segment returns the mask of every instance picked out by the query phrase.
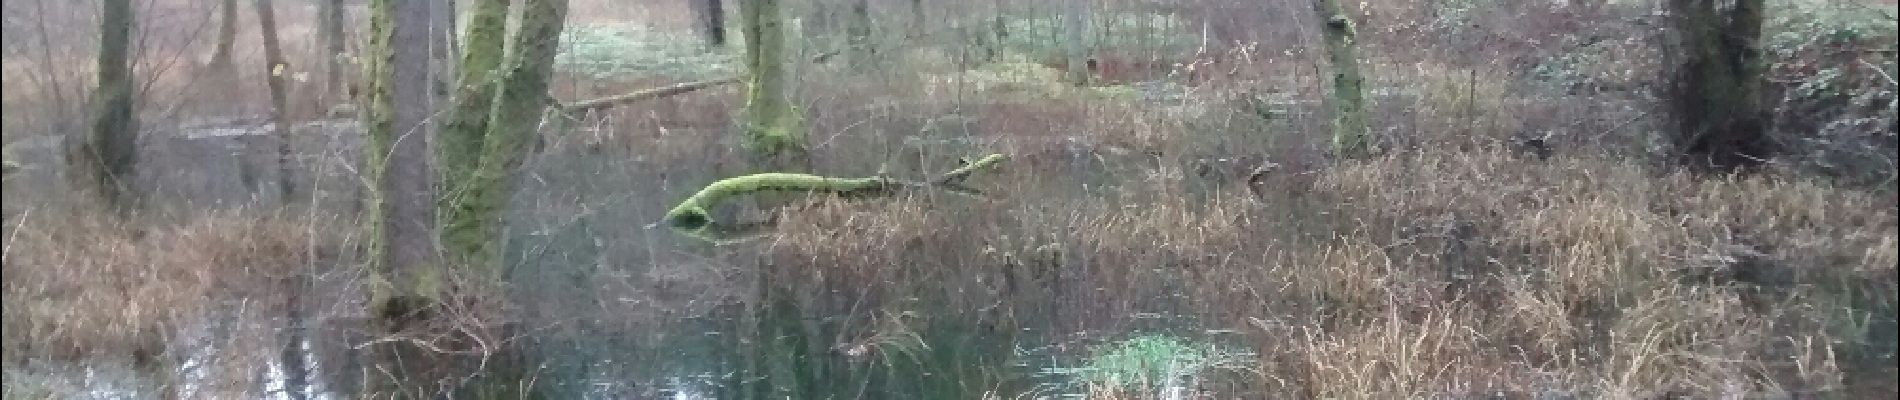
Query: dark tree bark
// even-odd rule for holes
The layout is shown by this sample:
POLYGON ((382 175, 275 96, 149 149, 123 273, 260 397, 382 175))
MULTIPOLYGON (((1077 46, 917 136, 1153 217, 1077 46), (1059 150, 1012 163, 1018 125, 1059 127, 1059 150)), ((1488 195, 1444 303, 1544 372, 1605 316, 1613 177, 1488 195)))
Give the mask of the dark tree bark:
POLYGON ((1761 37, 1764 10, 1762 0, 1736 0, 1726 9, 1721 9, 1715 0, 1670 0, 1670 6, 1682 39, 1681 61, 1676 67, 1670 103, 1678 125, 1673 141, 1680 161, 1691 166, 1727 170, 1756 166, 1762 163, 1773 151, 1761 98, 1763 64, 1759 44, 1761 37))
POLYGON ((101 34, 97 65, 97 86, 94 91, 91 129, 71 144, 66 155, 71 176, 78 189, 91 191, 117 214, 124 215, 136 209, 138 200, 131 181, 137 161, 136 146, 138 130, 134 105, 134 92, 129 61, 130 33, 135 22, 130 0, 104 0, 102 4, 101 34))
POLYGON ((873 28, 873 22, 870 15, 868 0, 857 0, 852 3, 850 11, 850 20, 848 28, 848 47, 851 54, 851 61, 855 67, 861 68, 873 61, 876 52, 871 39, 873 28))
POLYGON ((338 90, 344 86, 344 75, 346 67, 343 57, 347 50, 344 29, 346 25, 343 0, 319 0, 319 38, 324 49, 323 60, 324 64, 322 97, 326 100, 335 99, 338 94, 338 90))
POLYGON ((211 71, 230 72, 232 65, 232 52, 235 44, 238 19, 237 0, 222 0, 220 8, 220 24, 215 43, 214 52, 206 65, 211 71))
POLYGON ((275 18, 274 6, 272 0, 257 0, 254 6, 257 10, 265 56, 265 70, 271 105, 271 117, 274 123, 274 136, 277 143, 277 156, 278 178, 280 201, 289 204, 295 200, 295 188, 290 160, 292 155, 287 116, 288 87, 284 76, 290 72, 280 45, 275 18))
POLYGON ((700 21, 703 34, 710 48, 720 48, 725 46, 726 42, 725 15, 722 0, 692 0, 701 2, 702 6, 697 8, 702 14, 700 21))

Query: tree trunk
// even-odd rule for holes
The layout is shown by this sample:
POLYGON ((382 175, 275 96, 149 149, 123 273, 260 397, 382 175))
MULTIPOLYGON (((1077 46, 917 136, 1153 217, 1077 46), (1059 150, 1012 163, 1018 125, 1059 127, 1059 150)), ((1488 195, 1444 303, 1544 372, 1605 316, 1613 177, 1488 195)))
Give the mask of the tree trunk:
POLYGON ((326 101, 334 101, 338 94, 338 90, 344 86, 344 73, 346 66, 343 57, 346 52, 344 29, 346 25, 343 0, 319 0, 319 38, 324 49, 323 60, 325 67, 321 94, 326 101))
POLYGON ((1759 44, 1762 35, 1763 0, 1738 0, 1726 10, 1719 10, 1715 0, 1671 0, 1670 5, 1682 38, 1682 61, 1676 68, 1671 103, 1678 125, 1674 143, 1681 162, 1692 166, 1728 170, 1759 165, 1773 152, 1773 146, 1768 136, 1761 98, 1763 64, 1759 44))
POLYGON ((431 84, 431 109, 448 109, 452 107, 452 92, 457 79, 457 67, 459 55, 458 35, 456 26, 457 14, 455 0, 428 0, 431 16, 430 27, 431 47, 431 72, 429 80, 431 84))
POLYGON ((703 14, 700 20, 700 26, 709 48, 715 49, 724 47, 726 42, 725 13, 722 0, 696 0, 701 2, 702 6, 697 9, 703 14))
MULTIPOLYGON (((277 160, 280 203, 291 204, 296 201, 293 176, 290 161, 292 154, 286 110, 288 89, 283 76, 288 73, 288 67, 281 49, 272 0, 259 0, 255 3, 265 54, 265 70, 271 105, 271 118, 274 124, 274 134, 277 144, 277 160)), ((279 359, 284 375, 284 392, 289 399, 300 400, 307 398, 305 391, 308 387, 309 371, 303 347, 304 338, 303 331, 302 288, 298 278, 291 278, 292 283, 287 283, 285 309, 286 325, 283 330, 279 359)))
MULTIPOLYGON (((478 281, 499 281, 505 279, 503 249, 505 245, 504 212, 512 194, 518 171, 529 151, 529 145, 539 134, 538 127, 552 101, 547 93, 553 70, 553 61, 560 47, 560 35, 564 28, 568 7, 567 0, 522 0, 516 35, 509 47, 513 50, 504 61, 500 84, 495 90, 494 106, 482 142, 482 152, 478 167, 467 183, 451 185, 464 189, 465 205, 452 223, 480 234, 480 246, 451 249, 453 257, 478 281)), ((552 384, 537 385, 533 371, 538 369, 525 343, 517 341, 503 345, 489 362, 484 362, 480 380, 462 388, 462 398, 539 398, 552 384)), ((508 325, 501 328, 504 337, 518 335, 518 327, 508 325)))
POLYGON ((277 144, 277 160, 280 201, 288 205, 295 201, 295 188, 290 160, 292 155, 286 106, 287 106, 288 89, 284 77, 289 71, 278 38, 274 9, 272 0, 258 0, 254 5, 257 10, 265 56, 265 70, 271 105, 271 118, 274 124, 274 134, 277 144))
POLYGON ((1090 78, 1088 39, 1086 25, 1089 18, 1089 0, 1067 0, 1063 20, 1063 31, 1066 53, 1066 62, 1065 79, 1075 85, 1080 86, 1088 85, 1090 78))
POLYGON ((911 4, 910 8, 912 28, 914 36, 920 38, 928 33, 926 25, 926 14, 924 8, 924 0, 911 0, 911 4))
POLYGON ((284 373, 284 390, 287 398, 294 400, 303 400, 308 398, 310 368, 305 346, 306 319, 304 312, 304 299, 308 283, 313 278, 307 275, 302 275, 288 278, 285 286, 285 325, 282 329, 279 357, 279 362, 284 373))
POLYGON ((871 39, 873 24, 869 10, 868 0, 857 0, 852 3, 847 45, 851 54, 851 61, 854 67, 862 68, 871 64, 875 57, 876 51, 871 39))
POLYGON ((1334 109, 1332 128, 1334 150, 1340 158, 1354 158, 1366 156, 1371 151, 1364 100, 1364 80, 1356 53, 1356 26, 1336 0, 1314 0, 1314 7, 1321 20, 1322 32, 1333 73, 1333 86, 1329 97, 1334 109))
MULTIPOLYGON (((502 74, 500 70, 508 38, 506 34, 509 0, 476 0, 469 18, 462 63, 456 85, 455 106, 449 112, 447 125, 441 130, 437 145, 437 159, 443 171, 444 186, 451 189, 439 199, 443 222, 442 241, 448 254, 459 257, 484 253, 490 239, 485 231, 489 223, 480 219, 478 205, 472 202, 471 179, 479 165, 502 74)), ((476 260, 456 260, 463 263, 476 260)))
MULTIPOLYGON (((746 45, 743 60, 748 85, 742 123, 742 146, 748 155, 749 168, 756 172, 801 172, 810 168, 802 118, 789 98, 784 49, 786 34, 778 0, 740 0, 740 24, 746 45)), ((748 353, 741 370, 746 378, 759 377, 764 379, 746 379, 740 390, 744 398, 815 398, 806 390, 812 387, 806 370, 794 367, 808 356, 802 351, 779 345, 798 336, 796 330, 786 331, 777 323, 783 316, 797 313, 796 309, 788 311, 779 308, 792 302, 782 291, 773 289, 774 281, 781 278, 769 264, 760 260, 755 297, 746 303, 746 315, 739 330, 746 343, 759 348, 740 350, 748 353)), ((768 210, 790 202, 796 194, 779 193, 752 197, 757 209, 768 210)))
POLYGON ((748 83, 743 126, 743 146, 751 156, 752 166, 755 170, 793 172, 808 169, 808 157, 802 118, 789 97, 784 50, 785 31, 779 2, 775 0, 740 0, 742 32, 747 44, 743 61, 746 67, 748 83))
POLYGON ((237 0, 222 0, 220 8, 220 24, 213 53, 206 65, 208 70, 219 72, 229 72, 232 68, 232 53, 236 38, 237 25, 238 21, 237 0))
MULTIPOLYGON (((428 118, 429 5, 421 1, 373 0, 372 7, 370 48, 366 51, 371 63, 368 116, 369 146, 366 152, 367 170, 373 175, 375 197, 372 221, 376 232, 371 238, 371 258, 380 281, 387 283, 370 302, 377 331, 390 336, 418 329, 430 318, 436 293, 425 292, 441 287, 442 276, 434 258, 432 172, 428 163, 428 118)), ((439 354, 408 341, 389 341, 368 347, 374 361, 369 389, 375 395, 405 397, 433 397, 441 391, 435 388, 439 354)))
POLYGON ((137 159, 136 148, 138 133, 128 55, 132 25, 134 21, 130 0, 104 0, 102 4, 101 35, 97 64, 97 86, 93 95, 92 125, 90 130, 71 145, 66 156, 76 188, 92 191, 116 214, 126 215, 138 206, 132 180, 137 159))
MULTIPOLYGON (((513 178, 537 132, 538 126, 549 103, 547 89, 552 73, 552 62, 559 46, 559 37, 564 25, 567 6, 565 0, 524 0, 520 27, 512 43, 513 53, 508 56, 498 87, 494 88, 494 103, 486 125, 486 133, 480 137, 480 157, 472 175, 459 176, 466 182, 451 182, 448 186, 458 188, 448 223, 456 240, 449 243, 451 256, 465 265, 485 270, 489 277, 499 278, 502 214, 510 197, 513 178)), ((472 149, 466 142, 453 145, 459 149, 472 149)))

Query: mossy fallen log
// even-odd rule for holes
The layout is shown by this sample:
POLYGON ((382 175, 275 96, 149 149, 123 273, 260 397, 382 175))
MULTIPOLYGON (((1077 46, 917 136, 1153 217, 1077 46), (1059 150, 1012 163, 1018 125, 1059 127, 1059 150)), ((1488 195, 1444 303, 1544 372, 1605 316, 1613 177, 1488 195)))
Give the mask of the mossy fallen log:
POLYGON ((826 193, 848 198, 859 198, 888 196, 903 190, 914 189, 938 189, 969 195, 980 196, 982 192, 961 185, 963 181, 976 172, 993 169, 1008 157, 998 154, 992 154, 945 173, 927 183, 906 181, 885 177, 843 178, 795 173, 761 173, 728 178, 711 183, 683 201, 666 213, 662 222, 669 227, 688 235, 717 242, 755 236, 769 229, 772 222, 731 225, 714 220, 709 210, 733 198, 770 191, 826 193))

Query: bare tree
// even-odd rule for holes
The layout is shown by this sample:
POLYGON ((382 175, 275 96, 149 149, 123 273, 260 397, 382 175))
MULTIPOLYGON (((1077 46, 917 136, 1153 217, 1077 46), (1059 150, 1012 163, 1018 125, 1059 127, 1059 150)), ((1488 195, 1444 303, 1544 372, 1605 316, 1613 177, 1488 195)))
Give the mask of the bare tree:
POLYGON ((206 65, 210 71, 229 72, 232 66, 232 54, 236 39, 237 23, 238 23, 237 0, 222 0, 220 7, 220 23, 213 54, 206 65))
POLYGON ((137 207, 137 197, 131 181, 137 161, 136 145, 138 130, 134 106, 134 91, 128 54, 134 18, 130 0, 103 0, 102 4, 101 33, 97 59, 97 85, 93 94, 92 127, 86 134, 73 142, 66 154, 72 177, 78 188, 95 192, 116 214, 125 215, 137 207))
POLYGON ((289 68, 279 41, 274 8, 272 0, 257 0, 254 6, 257 12, 265 55, 265 71, 271 106, 271 116, 277 147, 277 156, 278 178, 280 201, 287 203, 294 201, 295 189, 290 161, 292 155, 287 116, 288 89, 284 75, 288 73, 289 68))

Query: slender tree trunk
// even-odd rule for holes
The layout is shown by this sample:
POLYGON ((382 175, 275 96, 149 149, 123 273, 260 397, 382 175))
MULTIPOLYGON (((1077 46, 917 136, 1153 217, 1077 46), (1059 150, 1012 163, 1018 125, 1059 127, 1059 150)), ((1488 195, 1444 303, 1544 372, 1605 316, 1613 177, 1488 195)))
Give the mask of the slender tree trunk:
POLYGON ((110 208, 120 215, 128 214, 138 206, 132 180, 137 159, 136 148, 138 133, 128 55, 132 26, 135 22, 130 0, 104 0, 101 24, 101 38, 97 62, 97 86, 92 97, 93 104, 91 129, 68 149, 67 158, 76 187, 94 192, 110 208))
POLYGON ((851 61, 855 67, 861 68, 870 64, 874 60, 876 51, 871 39, 873 24, 869 10, 868 0, 857 0, 852 3, 847 45, 851 54, 851 61))
POLYGON ((1332 134, 1334 149, 1337 155, 1343 158, 1365 157, 1371 151, 1364 100, 1364 78, 1360 70, 1356 47, 1356 26, 1336 0, 1314 0, 1314 7, 1321 20, 1322 32, 1332 69, 1333 86, 1329 97, 1334 108, 1332 134))
MULTIPOLYGON (((480 206, 473 202, 472 177, 479 166, 494 109, 496 91, 502 78, 501 65, 508 38, 506 34, 509 0, 477 0, 471 11, 456 87, 454 108, 447 114, 448 122, 440 133, 437 148, 437 160, 442 168, 444 186, 450 189, 439 199, 443 222, 442 243, 452 257, 463 257, 485 254, 491 238, 486 233, 489 223, 479 218, 480 206)), ((459 262, 479 262, 479 260, 455 260, 459 262)))
MULTIPOLYGON (((272 0, 259 0, 255 3, 265 54, 265 70, 271 105, 271 114, 277 146, 277 159, 280 201, 285 204, 295 203, 294 179, 290 165, 291 151, 291 139, 288 134, 287 101, 287 86, 283 76, 288 73, 288 67, 281 49, 272 0)), ((285 307, 286 324, 283 331, 279 360, 284 372, 285 392, 291 400, 304 400, 308 384, 309 370, 302 346, 304 339, 301 295, 302 291, 298 283, 288 283, 285 307)))
POLYGON ((279 353, 279 361, 284 372, 284 392, 287 398, 294 400, 307 400, 310 374, 309 363, 304 347, 307 320, 304 316, 304 298, 310 276, 304 275, 288 278, 285 287, 285 319, 279 353))
MULTIPOLYGON (((371 258, 380 281, 388 283, 370 302, 378 331, 390 336, 421 328, 432 316, 436 294, 424 292, 442 286, 442 274, 434 256, 432 174, 428 161, 428 118, 429 4, 419 1, 375 0, 371 3, 370 74, 368 118, 369 142, 366 158, 375 189, 372 223, 376 231, 371 238, 371 258)), ((440 393, 435 376, 441 373, 440 354, 404 340, 379 343, 366 349, 374 354, 369 389, 374 395, 404 397, 432 397, 440 393)))
POLYGON ((1767 125, 1761 97, 1763 63, 1760 46, 1764 9, 1762 0, 1737 0, 1727 10, 1720 10, 1714 0, 1671 0, 1670 6, 1682 38, 1681 63, 1677 67, 1671 103, 1679 127, 1673 140, 1681 162, 1694 166, 1726 170, 1759 165, 1772 153, 1772 142, 1767 136, 1767 125))
POLYGON ((321 94, 326 101, 334 101, 338 94, 338 90, 344 86, 345 63, 343 57, 346 52, 344 26, 346 25, 343 0, 319 0, 319 31, 324 53, 322 58, 325 66, 321 94))
POLYGON ((444 110, 452 108, 452 94, 457 76, 457 66, 460 58, 457 27, 457 12, 455 0, 428 0, 430 6, 431 66, 430 80, 431 86, 431 109, 444 110))
POLYGON ((237 0, 222 0, 220 8, 220 24, 213 53, 207 64, 208 69, 222 73, 231 71, 232 63, 232 53, 235 43, 238 19, 237 0))
POLYGON ((274 6, 272 0, 257 0, 254 5, 257 10, 265 56, 265 67, 267 84, 271 103, 271 117, 274 123, 274 134, 277 144, 277 159, 280 201, 286 204, 294 202, 296 198, 293 172, 291 166, 292 152, 288 126, 290 122, 287 117, 288 88, 284 76, 289 73, 289 68, 281 48, 275 20, 274 6))
POLYGON ((1065 4, 1065 13, 1063 17, 1066 55, 1066 80, 1078 86, 1087 85, 1090 79, 1088 39, 1086 25, 1089 19, 1089 0, 1067 0, 1065 4))
POLYGON ((703 33, 709 47, 714 49, 724 47, 726 42, 725 13, 722 0, 697 0, 702 2, 699 10, 702 14, 701 27, 703 33))
MULTIPOLYGON (((47 78, 47 85, 46 90, 50 91, 51 96, 54 106, 52 131, 64 135, 71 135, 71 129, 76 123, 75 118, 71 118, 73 105, 67 101, 67 91, 60 74, 48 73, 47 78)), ((34 4, 35 9, 34 16, 35 27, 38 31, 39 47, 42 65, 55 65, 54 47, 51 39, 52 33, 45 21, 48 14, 45 8, 46 0, 36 0, 34 4)))
POLYGON ((910 10, 913 35, 920 38, 928 33, 926 14, 924 7, 924 0, 911 0, 910 10))

